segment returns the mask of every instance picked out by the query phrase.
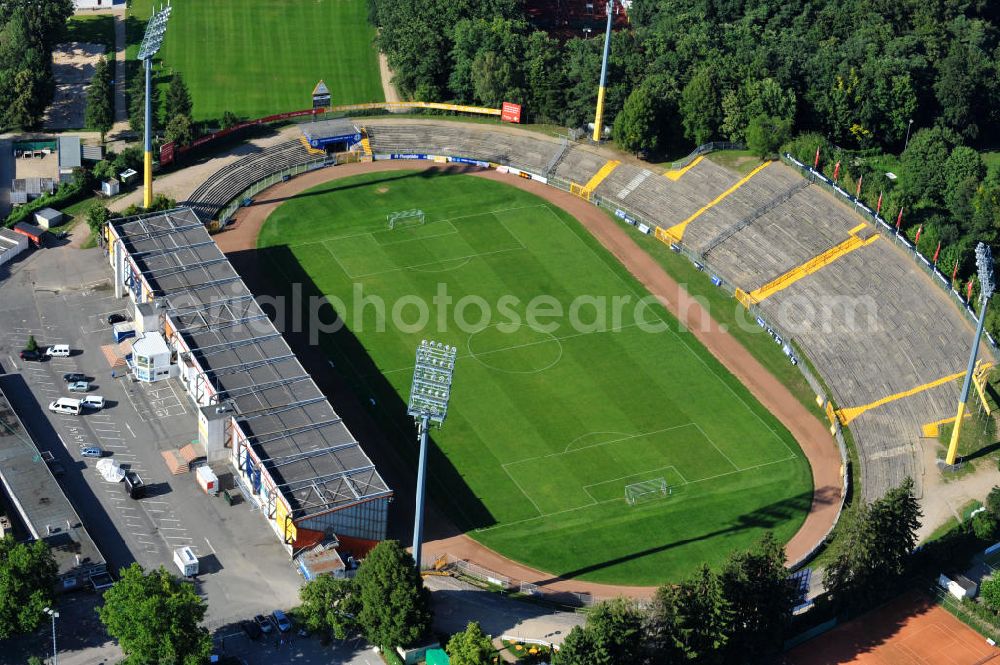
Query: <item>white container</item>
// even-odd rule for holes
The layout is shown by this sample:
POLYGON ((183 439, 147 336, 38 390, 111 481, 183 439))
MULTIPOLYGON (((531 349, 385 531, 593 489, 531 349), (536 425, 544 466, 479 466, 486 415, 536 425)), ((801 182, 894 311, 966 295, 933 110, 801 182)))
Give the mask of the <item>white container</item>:
POLYGON ((190 547, 182 547, 174 550, 174 562, 183 576, 190 577, 198 574, 199 568, 199 563, 197 558, 190 547))
POLYGON ((196 478, 199 486, 208 494, 213 495, 217 495, 219 490, 219 485, 218 478, 208 466, 201 466, 196 469, 196 478))

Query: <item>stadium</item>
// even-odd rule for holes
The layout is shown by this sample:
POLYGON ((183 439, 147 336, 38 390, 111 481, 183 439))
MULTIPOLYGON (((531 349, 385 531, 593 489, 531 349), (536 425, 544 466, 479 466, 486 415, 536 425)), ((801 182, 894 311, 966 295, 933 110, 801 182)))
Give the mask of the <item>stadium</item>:
MULTIPOLYGON (((445 517, 425 552, 425 567, 461 558, 491 570, 494 579, 605 596, 624 585, 635 589, 687 574, 702 561, 719 562, 729 550, 773 529, 786 542, 790 566, 808 561, 832 529, 854 473, 865 501, 877 498, 909 475, 920 485, 928 462, 919 440, 921 424, 948 417, 955 400, 964 350, 941 342, 970 335, 970 313, 889 229, 796 161, 769 162, 740 175, 699 154, 661 174, 602 149, 508 126, 397 118, 354 118, 326 126, 332 137, 363 135, 328 152, 309 148, 321 126, 287 127, 251 155, 231 158, 180 200, 204 222, 220 220, 229 227, 215 238, 255 294, 287 295, 290 282, 338 301, 337 314, 354 310, 349 289, 357 283, 390 300, 447 280, 455 295, 491 295, 489 281, 509 272, 556 291, 567 304, 583 292, 608 296, 651 293, 668 305, 654 314, 674 324, 665 335, 625 339, 643 320, 626 321, 615 335, 542 334, 522 327, 508 336, 481 330, 448 340, 460 348, 452 421, 433 437, 430 495, 445 517), (664 273, 680 265, 724 296, 773 347, 767 369, 733 348, 733 340, 700 310, 680 309, 682 292, 664 273), (772 375, 790 367, 811 389, 795 395, 772 375), (424 213, 419 221, 390 230, 386 216, 417 207, 424 213), (853 468, 841 442, 843 425, 849 426, 859 456, 853 468), (483 427, 505 434, 501 443, 476 431, 483 427), (677 365, 683 347, 695 364, 677 365), (891 332, 912 330, 904 345, 891 332), (566 541, 587 542, 588 547, 565 549, 566 541), (476 263, 489 270, 462 277, 476 263), (559 406, 532 414, 532 404, 559 406), (600 393, 622 396, 601 405, 600 393)), ((438 331, 366 333, 372 321, 344 316, 346 327, 317 341, 323 359, 344 374, 351 400, 369 403, 390 450, 362 446, 394 479, 413 473, 415 453, 404 405, 415 342, 438 331)), ((394 483, 389 534, 406 533, 409 488, 394 483)), ((528 297, 523 285, 503 283, 511 294, 528 297)), ((292 341, 295 353, 316 356, 292 341)))

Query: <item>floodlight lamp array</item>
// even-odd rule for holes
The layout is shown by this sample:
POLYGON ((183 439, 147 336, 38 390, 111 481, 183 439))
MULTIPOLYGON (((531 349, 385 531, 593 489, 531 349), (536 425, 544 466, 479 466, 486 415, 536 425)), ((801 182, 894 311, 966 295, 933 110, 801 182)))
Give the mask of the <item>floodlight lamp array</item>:
POLYGON ((980 282, 980 297, 984 302, 991 297, 995 289, 994 272, 994 263, 990 246, 981 242, 976 247, 976 256, 979 280, 980 282))
POLYGON ((147 24, 143 39, 141 43, 138 55, 138 60, 145 60, 149 59, 158 52, 161 47, 172 8, 169 4, 154 13, 147 24))
POLYGON ((456 347, 433 341, 423 340, 416 350, 416 358, 408 408, 408 414, 418 418, 427 418, 432 422, 439 424, 446 418, 457 351, 456 347))

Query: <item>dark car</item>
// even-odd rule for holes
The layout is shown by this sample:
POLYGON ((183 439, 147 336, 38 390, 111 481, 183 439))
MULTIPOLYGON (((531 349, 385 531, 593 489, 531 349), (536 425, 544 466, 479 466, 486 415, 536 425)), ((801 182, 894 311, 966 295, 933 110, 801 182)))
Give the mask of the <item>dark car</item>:
POLYGON ((41 355, 39 351, 27 349, 22 349, 19 354, 20 359, 25 360, 35 361, 40 359, 41 355))
POLYGON ((108 315, 107 320, 108 325, 113 325, 119 323, 124 322, 128 320, 126 316, 122 314, 118 313, 115 313, 108 315))
POLYGON ((86 375, 78 372, 74 372, 72 373, 67 373, 63 375, 63 380, 67 383, 74 383, 84 381, 88 380, 87 379, 86 375))
POLYGON ((244 620, 240 622, 240 626, 243 631, 250 639, 255 640, 259 638, 262 634, 262 629, 256 622, 248 620, 244 620))
POLYGON ((269 634, 273 629, 273 625, 270 619, 263 615, 259 614, 254 617, 255 622, 258 626, 263 634, 269 634))

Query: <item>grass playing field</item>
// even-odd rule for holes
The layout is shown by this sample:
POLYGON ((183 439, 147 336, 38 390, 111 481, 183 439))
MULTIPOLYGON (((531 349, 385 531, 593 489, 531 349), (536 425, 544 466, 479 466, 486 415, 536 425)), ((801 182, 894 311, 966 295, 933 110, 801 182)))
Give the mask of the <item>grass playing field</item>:
MULTIPOLYGON (((311 107, 311 90, 321 78, 328 84, 334 104, 384 101, 376 51, 372 44, 374 30, 367 20, 367 0, 189 0, 174 0, 168 31, 159 57, 167 68, 182 72, 193 98, 195 119, 219 119, 226 110, 248 118, 311 107)), ((129 38, 137 46, 154 3, 150 0, 134 0, 130 14, 143 22, 130 25, 129 38)))
POLYGON ((363 397, 372 396, 406 458, 413 458, 412 428, 405 414, 416 344, 425 337, 456 345, 459 352, 448 422, 432 436, 441 453, 431 458, 430 491, 455 522, 481 542, 515 559, 558 574, 612 583, 654 584, 683 577, 703 562, 715 564, 770 529, 786 541, 801 524, 812 497, 809 466, 791 435, 660 305, 634 306, 647 292, 569 214, 525 192, 482 178, 426 172, 389 172, 338 180, 301 194, 274 211, 257 242, 276 279, 311 282, 319 292, 332 296, 346 329, 320 339, 327 354, 363 397), (663 478, 671 492, 631 506, 625 500, 625 485, 663 478), (414 207, 425 211, 424 223, 388 229, 386 214, 414 207), (377 298, 391 321, 379 328, 377 298))

